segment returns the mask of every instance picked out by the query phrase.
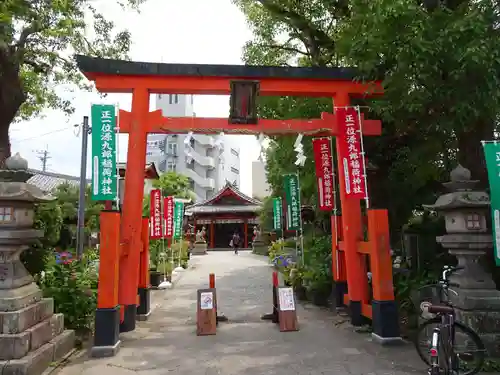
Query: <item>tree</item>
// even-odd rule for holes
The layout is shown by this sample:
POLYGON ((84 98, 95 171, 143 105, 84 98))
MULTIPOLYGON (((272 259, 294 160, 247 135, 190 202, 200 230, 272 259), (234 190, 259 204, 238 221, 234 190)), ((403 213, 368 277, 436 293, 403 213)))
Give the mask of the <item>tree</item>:
POLYGON ((500 11, 498 2, 461 0, 431 1, 418 2, 413 0, 350 0, 350 18, 339 30, 337 41, 337 50, 347 64, 355 65, 365 73, 373 77, 380 74, 384 76, 385 96, 372 104, 375 112, 385 120, 395 122, 400 133, 423 133, 427 135, 426 142, 433 142, 437 136, 441 145, 440 162, 446 163, 448 158, 456 158, 461 164, 470 169, 474 177, 486 183, 487 179, 481 140, 492 140, 497 127, 498 105, 500 97, 500 53, 498 24, 500 11))
MULTIPOLYGON (((153 188, 161 189, 163 197, 172 196, 179 198, 190 199, 194 199, 194 194, 191 189, 189 178, 183 175, 172 171, 161 174, 159 179, 153 181, 153 188)), ((144 196, 143 203, 143 215, 150 215, 150 195, 144 196)))
MULTIPOLYGON (((127 30, 115 32, 113 22, 107 19, 96 9, 93 0, 2 0, 0 6, 0 164, 10 155, 9 128, 11 123, 16 120, 25 120, 37 115, 45 108, 58 109, 71 114, 74 109, 70 100, 58 96, 57 90, 58 86, 68 84, 78 88, 91 89, 76 67, 73 54, 83 54, 101 57, 126 58, 131 44, 130 34, 127 30)), ((119 5, 135 9, 146 0, 113 0, 119 5)))
POLYGON ((174 196, 180 198, 193 199, 193 193, 190 186, 189 178, 183 175, 176 172, 170 171, 162 174, 159 179, 153 181, 153 186, 162 190, 162 194, 164 197, 169 196, 174 196))
MULTIPOLYGON (((337 47, 339 34, 351 21, 348 1, 333 2, 322 0, 291 2, 275 0, 235 0, 246 15, 254 34, 254 39, 245 46, 243 55, 246 63, 251 64, 321 66, 339 65, 346 57, 339 54, 337 47)), ((446 136, 434 129, 425 129, 400 130, 400 121, 384 118, 383 133, 380 137, 365 138, 365 147, 370 163, 376 169, 370 173, 369 184, 372 206, 389 208, 391 231, 395 239, 399 239, 399 231, 417 205, 432 200, 436 181, 440 179, 449 163, 442 163, 443 155, 450 156, 446 152, 446 136)), ((307 98, 266 98, 260 100, 260 116, 275 118, 303 118, 318 117, 321 111, 332 111, 331 99, 321 101, 307 98)), ((278 196, 282 190, 282 174, 295 169, 294 162, 293 137, 273 137, 270 147, 267 151, 267 171, 270 184, 278 196)), ((305 153, 308 157, 307 164, 300 172, 303 200, 314 205, 316 197, 316 187, 312 165, 312 152, 309 139, 304 138, 305 153)), ((374 103, 358 100, 357 104, 375 105, 374 103)), ((377 111, 367 115, 380 117, 377 111)), ((369 37, 370 33, 362 36, 369 37)))

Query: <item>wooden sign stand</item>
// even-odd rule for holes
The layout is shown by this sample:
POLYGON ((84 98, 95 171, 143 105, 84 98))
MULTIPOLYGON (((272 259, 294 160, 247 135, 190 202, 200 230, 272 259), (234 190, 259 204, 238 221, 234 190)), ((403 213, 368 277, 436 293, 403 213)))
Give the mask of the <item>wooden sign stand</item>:
POLYGON ((207 335, 215 335, 216 333, 217 318, 216 305, 217 307, 216 298, 216 288, 208 288, 206 289, 198 289, 197 292, 197 332, 196 330, 198 336, 207 335))
POLYGON ((292 288, 288 287, 277 287, 277 292, 279 324, 280 332, 299 331, 298 322, 296 311, 296 305, 294 293, 292 288))

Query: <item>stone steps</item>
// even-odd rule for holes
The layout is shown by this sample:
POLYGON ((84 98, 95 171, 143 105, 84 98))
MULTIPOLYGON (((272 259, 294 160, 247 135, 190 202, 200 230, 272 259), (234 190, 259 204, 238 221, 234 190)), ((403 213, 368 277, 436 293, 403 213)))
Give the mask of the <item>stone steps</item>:
POLYGON ((64 330, 64 319, 63 314, 53 314, 53 299, 47 298, 16 311, 8 311, 0 312, 0 375, 40 375, 54 362, 59 360, 74 348, 75 336, 74 331, 64 330))

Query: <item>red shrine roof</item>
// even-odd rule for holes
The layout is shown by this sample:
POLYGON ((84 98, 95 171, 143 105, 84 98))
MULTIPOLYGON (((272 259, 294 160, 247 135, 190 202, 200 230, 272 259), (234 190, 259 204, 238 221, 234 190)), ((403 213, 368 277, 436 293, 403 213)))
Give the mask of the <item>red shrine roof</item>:
POLYGON ((204 201, 192 205, 186 209, 186 214, 202 214, 225 213, 256 213, 262 209, 262 202, 246 195, 239 190, 233 185, 231 183, 227 182, 225 186, 213 197, 204 201))

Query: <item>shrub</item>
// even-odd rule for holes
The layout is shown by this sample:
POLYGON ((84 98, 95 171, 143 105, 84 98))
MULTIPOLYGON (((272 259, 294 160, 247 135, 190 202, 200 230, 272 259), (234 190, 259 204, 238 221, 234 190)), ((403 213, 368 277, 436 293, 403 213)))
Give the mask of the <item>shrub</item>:
POLYGON ((98 277, 95 267, 91 266, 86 258, 79 260, 74 260, 70 252, 55 254, 48 264, 47 270, 38 277, 38 282, 42 290, 45 297, 49 297, 54 299, 54 308, 56 313, 64 313, 65 327, 69 329, 73 329, 79 334, 85 335, 92 331, 93 327, 95 311, 97 303, 97 283, 98 277))

